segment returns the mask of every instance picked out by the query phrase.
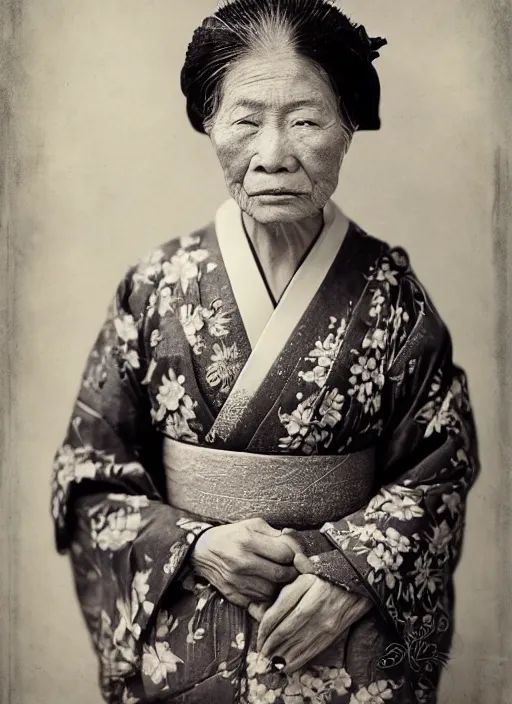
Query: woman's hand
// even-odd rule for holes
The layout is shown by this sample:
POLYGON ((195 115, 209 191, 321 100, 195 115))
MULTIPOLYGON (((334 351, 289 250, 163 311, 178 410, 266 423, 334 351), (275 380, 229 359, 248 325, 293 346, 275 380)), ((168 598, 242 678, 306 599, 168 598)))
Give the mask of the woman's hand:
POLYGON ((256 518, 212 528, 203 533, 199 538, 192 553, 191 564, 194 571, 213 585, 230 601, 239 606, 248 607, 251 602, 260 603, 270 603, 275 596, 278 586, 292 582, 300 574, 293 564, 296 553, 300 549, 289 536, 284 537, 279 530, 274 529, 262 519, 256 518))
MULTIPOLYGON (((301 668, 328 647, 354 623, 364 616, 373 607, 370 600, 348 592, 316 575, 305 573, 297 577, 294 582, 283 588, 273 605, 267 608, 261 619, 258 633, 257 648, 266 657, 281 656, 286 662, 285 672, 291 673, 301 668)), ((303 562, 308 559, 301 555, 296 562, 303 562)))

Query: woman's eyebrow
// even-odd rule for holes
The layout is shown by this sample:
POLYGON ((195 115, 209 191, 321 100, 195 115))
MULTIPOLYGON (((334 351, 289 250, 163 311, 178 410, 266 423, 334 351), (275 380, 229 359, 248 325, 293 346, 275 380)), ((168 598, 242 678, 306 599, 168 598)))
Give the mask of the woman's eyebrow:
MULTIPOLYGON (((242 99, 235 101, 233 108, 244 108, 256 111, 266 109, 269 105, 269 101, 264 101, 252 99, 242 99)), ((287 110, 291 110, 303 107, 320 107, 323 101, 313 98, 308 98, 304 99, 300 99, 284 103, 282 107, 287 110)))

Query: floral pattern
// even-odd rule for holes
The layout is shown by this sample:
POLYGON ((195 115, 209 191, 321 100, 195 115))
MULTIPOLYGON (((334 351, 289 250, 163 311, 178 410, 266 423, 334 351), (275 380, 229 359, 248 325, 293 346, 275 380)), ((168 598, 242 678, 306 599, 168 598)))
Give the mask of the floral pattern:
POLYGON ((153 698, 168 702, 195 687, 204 701, 279 704, 402 704, 431 702, 450 649, 453 615, 452 578, 461 550, 467 495, 479 472, 475 433, 464 372, 452 363, 449 335, 402 250, 394 250, 351 226, 352 253, 333 262, 334 275, 311 302, 305 317, 268 373, 260 394, 242 399, 236 413, 245 415, 237 437, 224 443, 210 429, 219 410, 237 397, 232 388, 249 358, 250 348, 212 228, 161 245, 130 270, 120 285, 89 357, 66 436, 53 461, 52 508, 58 550, 70 554, 80 603, 98 657, 101 691, 106 701, 135 704, 153 698), (376 608, 353 629, 346 644, 334 646, 295 674, 269 673, 267 660, 256 650, 256 623, 191 572, 188 557, 197 538, 215 522, 175 507, 167 495, 160 453, 162 434, 181 442, 237 449, 256 447, 264 453, 335 454, 376 446, 375 494, 351 515, 304 531, 315 535, 309 554, 320 577, 367 594, 376 608), (368 639, 377 645, 368 653, 368 639))
POLYGON ((211 388, 219 387, 221 393, 225 394, 229 392, 237 377, 241 370, 242 366, 236 341, 229 347, 223 343, 214 343, 211 358, 211 363, 206 370, 206 380, 211 388))

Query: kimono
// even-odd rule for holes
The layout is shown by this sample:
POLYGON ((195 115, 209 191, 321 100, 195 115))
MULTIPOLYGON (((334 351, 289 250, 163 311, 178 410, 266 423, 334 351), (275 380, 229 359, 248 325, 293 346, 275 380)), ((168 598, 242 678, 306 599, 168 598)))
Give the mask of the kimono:
POLYGON ((406 252, 365 233, 353 220, 344 228, 340 212, 332 202, 325 208, 323 229, 277 304, 273 302, 249 245, 237 204, 227 201, 209 226, 158 247, 129 271, 120 284, 107 317, 89 357, 66 436, 54 459, 52 503, 57 549, 70 555, 78 598, 98 659, 101 692, 106 702, 289 704, 435 703, 441 670, 448 660, 454 625, 453 574, 461 555, 467 495, 479 472, 477 441, 465 374, 453 361, 450 333, 411 268, 406 252), (291 675, 270 670, 268 660, 256 650, 257 621, 192 572, 188 558, 199 536, 214 525, 260 514, 272 525, 289 527, 320 577, 371 600, 372 609, 311 662, 291 675))

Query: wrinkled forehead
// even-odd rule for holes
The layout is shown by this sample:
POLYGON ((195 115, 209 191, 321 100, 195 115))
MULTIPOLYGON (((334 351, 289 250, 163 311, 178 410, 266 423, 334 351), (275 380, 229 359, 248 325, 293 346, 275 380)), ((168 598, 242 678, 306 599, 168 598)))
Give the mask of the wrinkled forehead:
POLYGON ((257 109, 288 107, 314 107, 325 110, 337 111, 337 98, 327 75, 313 62, 287 50, 286 52, 276 52, 266 56, 259 54, 248 55, 237 60, 227 71, 222 88, 222 107, 227 110, 240 105, 257 109))

